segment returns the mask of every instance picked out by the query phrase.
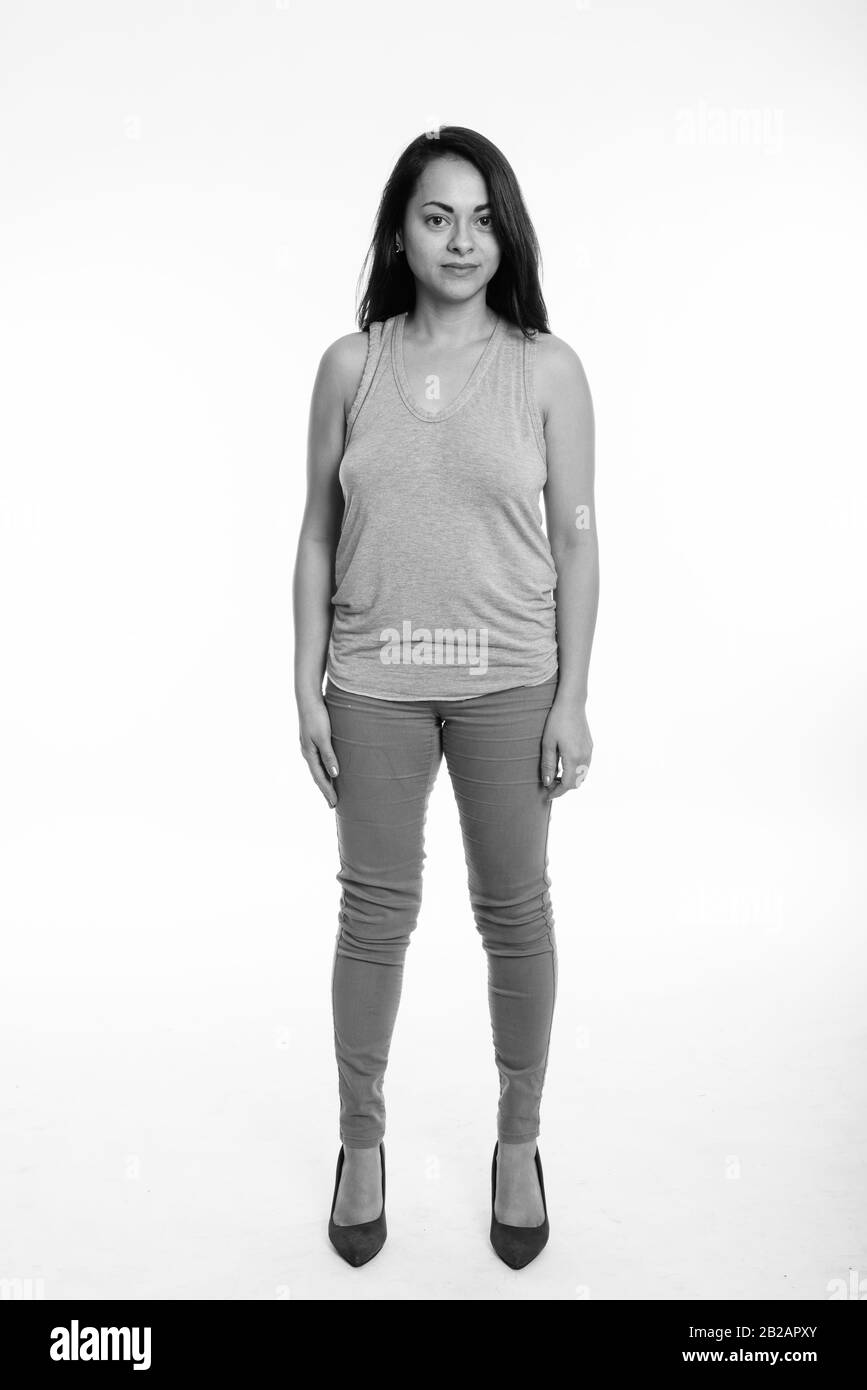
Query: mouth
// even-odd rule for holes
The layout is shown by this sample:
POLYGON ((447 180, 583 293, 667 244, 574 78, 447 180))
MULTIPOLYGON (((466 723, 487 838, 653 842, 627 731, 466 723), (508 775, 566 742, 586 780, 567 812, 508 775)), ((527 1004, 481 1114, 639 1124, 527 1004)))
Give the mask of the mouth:
POLYGON ((441 268, 460 274, 466 274, 479 268, 474 264, 459 264, 447 263, 441 268))

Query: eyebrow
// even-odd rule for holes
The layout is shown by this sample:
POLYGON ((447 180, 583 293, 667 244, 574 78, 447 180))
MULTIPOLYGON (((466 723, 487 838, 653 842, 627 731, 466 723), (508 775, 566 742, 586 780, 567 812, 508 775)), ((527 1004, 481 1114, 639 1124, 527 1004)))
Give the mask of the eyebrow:
MULTIPOLYGON (((421 205, 422 207, 429 206, 438 206, 450 213, 455 212, 454 208, 444 203, 434 200, 430 200, 421 205)), ((483 211, 491 207, 491 203, 486 203, 481 205, 477 205, 473 210, 475 212, 483 211)))

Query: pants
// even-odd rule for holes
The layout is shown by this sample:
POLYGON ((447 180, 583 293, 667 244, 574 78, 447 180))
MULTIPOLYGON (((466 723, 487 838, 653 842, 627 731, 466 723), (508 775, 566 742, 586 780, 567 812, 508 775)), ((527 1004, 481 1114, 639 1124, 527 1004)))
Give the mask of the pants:
MULTIPOLYGON (((557 985, 557 955, 549 886, 547 846, 551 806, 541 780, 541 738, 558 683, 556 676, 548 682, 457 700, 398 701, 348 693, 327 680, 324 694, 338 763, 336 814, 342 889, 332 975, 334 1041, 338 1072, 340 1138, 349 1147, 376 1147, 385 1135, 384 1077, 401 993, 405 956, 421 905, 424 830, 429 798, 444 754, 458 804, 472 910, 487 958, 488 996, 499 1088, 496 1122, 500 1144, 526 1142, 537 1138, 557 985)), ((443 1026, 447 1026, 448 1005, 443 1003, 443 1026)))

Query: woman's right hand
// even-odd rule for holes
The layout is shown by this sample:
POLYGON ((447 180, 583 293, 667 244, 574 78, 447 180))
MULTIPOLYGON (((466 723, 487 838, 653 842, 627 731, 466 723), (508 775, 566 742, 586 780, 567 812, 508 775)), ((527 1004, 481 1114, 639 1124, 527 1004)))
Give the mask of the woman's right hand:
POLYGON ((337 795, 330 778, 338 774, 338 765, 331 741, 331 724, 325 700, 321 695, 298 705, 299 721, 299 737, 302 754, 307 762, 314 781, 332 809, 337 806, 337 795))

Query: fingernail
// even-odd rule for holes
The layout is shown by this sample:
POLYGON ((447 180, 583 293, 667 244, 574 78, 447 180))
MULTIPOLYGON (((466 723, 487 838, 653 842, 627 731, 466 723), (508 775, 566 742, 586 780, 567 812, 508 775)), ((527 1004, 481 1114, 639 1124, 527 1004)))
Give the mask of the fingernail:
POLYGON ((338 768, 335 764, 331 767, 331 771, 332 775, 337 775, 338 773, 338 768))

